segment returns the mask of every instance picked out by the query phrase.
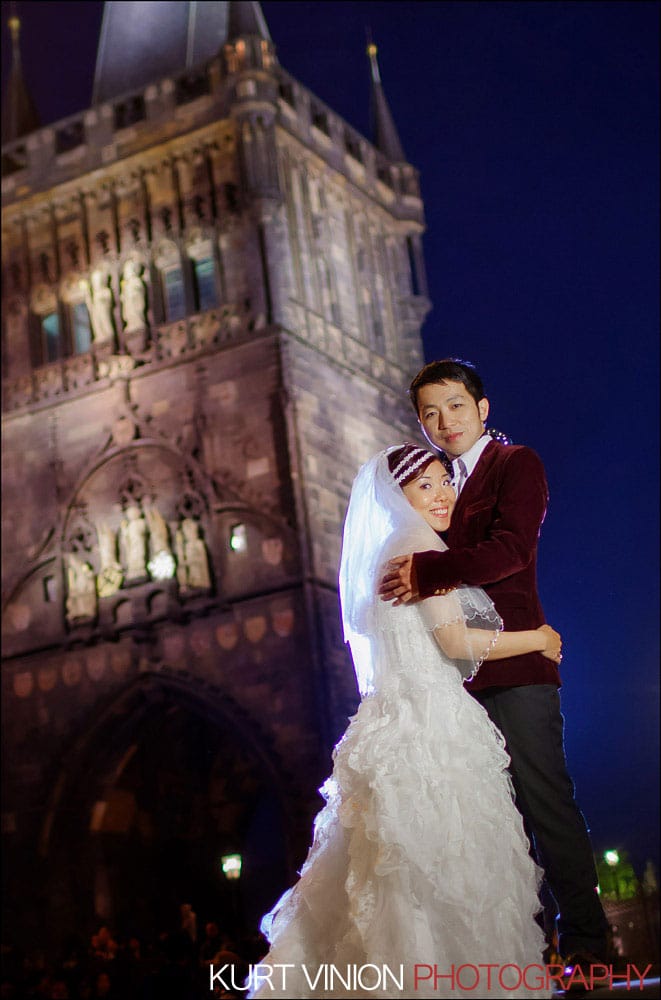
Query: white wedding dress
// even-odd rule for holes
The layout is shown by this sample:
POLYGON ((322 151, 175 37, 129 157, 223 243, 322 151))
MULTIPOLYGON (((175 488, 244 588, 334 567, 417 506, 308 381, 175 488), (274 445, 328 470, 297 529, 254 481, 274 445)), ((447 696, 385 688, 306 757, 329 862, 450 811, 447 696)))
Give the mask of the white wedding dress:
MULTIPOLYGON (((363 698, 335 752, 333 772, 321 790, 327 803, 315 820, 314 840, 297 884, 287 892, 262 923, 272 947, 261 963, 270 966, 287 963, 285 988, 277 989, 278 977, 249 994, 260 997, 437 997, 462 995, 482 975, 474 997, 547 996, 530 971, 525 978, 533 988, 515 987, 525 966, 542 965, 543 935, 535 920, 540 872, 529 856, 529 845, 514 801, 503 738, 480 705, 464 690, 463 679, 476 665, 447 658, 437 644, 431 628, 461 619, 484 627, 484 653, 494 638, 500 621, 482 590, 466 590, 460 605, 456 594, 398 608, 373 597, 382 564, 391 554, 444 546, 430 527, 398 508, 402 521, 389 519, 387 537, 370 553, 362 533, 358 550, 347 555, 348 530, 352 524, 351 506, 345 530, 341 583, 344 617, 363 698), (369 964, 378 968, 362 972, 363 987, 344 989, 337 976, 327 977, 331 965, 345 978, 369 964), (424 980, 425 968, 416 976, 415 966, 435 968, 439 978, 424 980), (459 972, 463 990, 451 977, 461 965, 479 968, 459 972), (508 963, 516 968, 502 971, 500 984, 497 971, 508 963), (487 967, 494 965, 487 990, 487 967), (365 577, 366 555, 373 559, 365 577)), ((354 513, 364 515, 364 505, 356 503, 354 513)), ((378 485, 381 466, 372 470, 378 485)))

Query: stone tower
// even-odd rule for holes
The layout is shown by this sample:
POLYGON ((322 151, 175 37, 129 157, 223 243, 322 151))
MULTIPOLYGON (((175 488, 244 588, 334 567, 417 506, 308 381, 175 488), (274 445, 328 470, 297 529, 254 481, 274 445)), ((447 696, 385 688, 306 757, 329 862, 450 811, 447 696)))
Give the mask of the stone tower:
POLYGON ((147 928, 166 907, 190 900, 207 917, 230 905, 217 862, 225 852, 241 853, 243 919, 252 920, 271 904, 303 859, 331 749, 356 703, 355 683, 341 635, 336 584, 343 516, 353 475, 372 452, 413 432, 404 389, 422 360, 420 327, 428 308, 421 248, 423 213, 416 170, 405 161, 370 48, 374 143, 369 142, 280 67, 259 3, 106 3, 92 106, 84 113, 35 131, 17 122, 2 151, 3 303, 3 648, 5 900, 22 899, 21 932, 86 930, 97 921, 147 928))

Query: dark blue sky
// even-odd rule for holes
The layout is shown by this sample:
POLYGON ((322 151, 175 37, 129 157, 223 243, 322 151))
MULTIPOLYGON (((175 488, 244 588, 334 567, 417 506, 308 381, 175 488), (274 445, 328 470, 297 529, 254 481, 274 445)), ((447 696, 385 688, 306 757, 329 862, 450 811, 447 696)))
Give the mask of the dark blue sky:
MULTIPOLYGON (((570 765, 597 851, 613 846, 629 850, 639 870, 650 856, 658 863, 658 292, 658 4, 650 2, 315 2, 266 0, 261 4, 284 67, 361 131, 368 133, 369 82, 364 47, 367 26, 378 46, 382 78, 407 156, 420 169, 427 217, 426 258, 433 309, 423 330, 427 359, 454 354, 474 360, 482 374, 492 403, 491 423, 538 450, 547 467, 552 500, 540 543, 540 588, 548 619, 564 635, 563 696, 570 765)), ((23 20, 23 54, 26 76, 45 123, 64 117, 89 105, 102 3, 31 3, 17 4, 23 20)))

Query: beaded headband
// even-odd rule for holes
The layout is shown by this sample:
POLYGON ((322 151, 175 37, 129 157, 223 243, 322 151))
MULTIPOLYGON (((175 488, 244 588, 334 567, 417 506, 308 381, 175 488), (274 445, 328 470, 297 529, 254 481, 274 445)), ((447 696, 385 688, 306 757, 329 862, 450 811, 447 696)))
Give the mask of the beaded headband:
POLYGON ((432 453, 424 449, 413 447, 400 461, 391 473, 396 483, 400 486, 403 481, 409 478, 414 471, 435 458, 432 453))

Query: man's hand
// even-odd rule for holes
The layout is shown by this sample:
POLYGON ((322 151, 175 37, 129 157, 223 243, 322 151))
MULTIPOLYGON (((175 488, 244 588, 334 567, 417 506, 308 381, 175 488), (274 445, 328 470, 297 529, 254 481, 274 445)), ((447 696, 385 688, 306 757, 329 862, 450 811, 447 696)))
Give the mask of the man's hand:
POLYGON ((414 591, 412 581, 412 554, 393 558, 387 564, 378 591, 383 601, 394 601, 395 605, 408 602, 418 596, 414 591))

